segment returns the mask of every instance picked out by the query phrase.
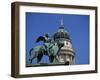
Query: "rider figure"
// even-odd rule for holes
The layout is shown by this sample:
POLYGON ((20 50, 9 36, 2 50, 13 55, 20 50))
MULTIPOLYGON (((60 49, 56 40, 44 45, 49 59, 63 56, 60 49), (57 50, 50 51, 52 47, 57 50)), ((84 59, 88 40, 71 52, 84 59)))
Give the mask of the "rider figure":
POLYGON ((51 40, 49 37, 48 33, 45 33, 44 37, 45 39, 45 44, 44 42, 45 49, 47 52, 50 57, 50 51, 49 50, 51 46, 50 44, 51 40))

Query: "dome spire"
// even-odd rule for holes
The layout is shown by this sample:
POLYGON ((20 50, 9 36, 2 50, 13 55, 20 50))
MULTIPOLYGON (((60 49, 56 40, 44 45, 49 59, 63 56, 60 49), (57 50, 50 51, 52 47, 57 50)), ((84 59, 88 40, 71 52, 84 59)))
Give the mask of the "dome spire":
POLYGON ((61 20, 59 29, 64 29, 63 17, 61 20))
POLYGON ((61 20, 61 26, 63 26, 63 17, 61 20))

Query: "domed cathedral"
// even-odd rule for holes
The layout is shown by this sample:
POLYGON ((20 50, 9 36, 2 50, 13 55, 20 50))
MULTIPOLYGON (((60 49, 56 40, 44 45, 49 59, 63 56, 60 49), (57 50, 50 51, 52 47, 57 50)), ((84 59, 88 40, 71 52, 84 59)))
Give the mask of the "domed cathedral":
POLYGON ((59 53, 58 57, 60 62, 66 64, 66 65, 70 65, 75 64, 75 58, 74 60, 75 54, 75 53, 73 49, 71 40, 69 35, 67 31, 65 31, 63 23, 63 19, 61 19, 60 27, 59 28, 57 32, 55 33, 54 33, 53 37, 54 41, 64 43, 64 45, 59 52, 59 53))

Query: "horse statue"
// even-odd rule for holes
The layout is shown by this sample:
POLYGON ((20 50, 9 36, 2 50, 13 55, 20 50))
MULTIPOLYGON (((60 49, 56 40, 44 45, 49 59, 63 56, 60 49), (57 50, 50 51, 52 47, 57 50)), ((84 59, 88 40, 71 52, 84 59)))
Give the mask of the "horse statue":
POLYGON ((37 46, 33 48, 31 48, 29 52, 29 57, 30 55, 29 60, 30 64, 31 64, 33 59, 37 58, 37 62, 38 64, 41 60, 43 56, 43 55, 47 55, 45 51, 44 46, 40 45, 42 46, 37 46))
POLYGON ((47 41, 47 38, 46 40, 44 36, 41 36, 37 38, 36 42, 44 41, 43 42, 44 44, 39 46, 33 47, 35 48, 30 49, 29 54, 30 52, 30 56, 29 60, 31 64, 33 62, 31 61, 35 58, 37 58, 37 62, 38 64, 41 60, 43 56, 43 55, 47 55, 49 58, 49 62, 52 63, 59 62, 58 55, 59 51, 64 45, 64 44, 53 41, 52 39, 47 41))

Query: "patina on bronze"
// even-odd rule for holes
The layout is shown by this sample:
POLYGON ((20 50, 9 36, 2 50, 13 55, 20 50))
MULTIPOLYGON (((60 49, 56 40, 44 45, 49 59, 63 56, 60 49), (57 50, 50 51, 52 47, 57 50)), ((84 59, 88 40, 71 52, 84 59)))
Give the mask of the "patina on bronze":
POLYGON ((37 46, 31 49, 30 50, 30 54, 29 52, 30 56, 29 60, 31 64, 33 62, 31 61, 35 58, 37 58, 37 62, 38 64, 41 60, 43 56, 43 55, 47 55, 49 58, 49 62, 52 63, 59 63, 58 54, 60 50, 64 45, 63 43, 58 43, 53 40, 54 39, 49 39, 48 36, 48 34, 44 35, 46 36, 41 36, 37 38, 36 42, 44 41, 43 42, 45 43, 43 45, 37 46))

